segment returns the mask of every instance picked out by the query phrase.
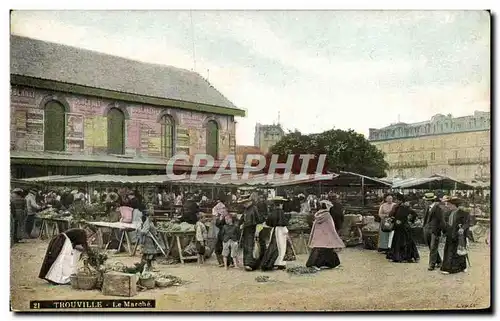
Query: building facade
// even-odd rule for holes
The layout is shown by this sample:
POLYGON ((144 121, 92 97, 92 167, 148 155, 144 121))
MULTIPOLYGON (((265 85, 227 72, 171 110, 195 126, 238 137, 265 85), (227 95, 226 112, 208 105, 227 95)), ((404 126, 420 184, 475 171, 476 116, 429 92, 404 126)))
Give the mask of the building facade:
POLYGON ((386 176, 390 178, 408 178, 429 176, 433 174, 443 174, 465 182, 477 181, 490 182, 490 157, 491 153, 490 144, 490 112, 475 111, 473 115, 455 118, 450 115, 435 115, 429 121, 411 124, 401 123, 395 124, 379 129, 370 129, 369 138, 372 144, 385 153, 386 159, 390 166, 386 176))
POLYGON ((217 160, 236 152, 235 122, 233 116, 244 116, 244 111, 237 108, 199 75, 193 72, 167 66, 154 65, 111 56, 95 52, 27 38, 12 36, 11 41, 11 161, 14 177, 23 177, 62 174, 100 173, 143 174, 147 172, 165 173, 166 160, 181 152, 192 156, 199 153, 210 154, 217 160))
POLYGON ((254 145, 260 149, 264 153, 268 153, 271 147, 281 140, 285 135, 284 131, 281 126, 282 125, 277 124, 269 125, 263 125, 257 122, 255 129, 254 141, 254 145))
POLYGON ((252 163, 248 163, 247 164, 246 159, 248 155, 264 155, 264 154, 259 148, 255 146, 241 145, 237 145, 236 148, 236 161, 238 164, 242 164, 250 166, 254 165, 252 163))

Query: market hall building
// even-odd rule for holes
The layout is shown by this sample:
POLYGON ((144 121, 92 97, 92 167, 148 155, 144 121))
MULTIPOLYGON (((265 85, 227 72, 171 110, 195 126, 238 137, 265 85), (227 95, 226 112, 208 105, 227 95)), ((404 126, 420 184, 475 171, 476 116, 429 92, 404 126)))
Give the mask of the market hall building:
POLYGON ((17 36, 11 36, 11 177, 18 178, 53 175, 109 174, 130 175, 164 174, 166 160, 176 153, 184 152, 191 156, 200 153, 207 153, 217 159, 222 159, 229 154, 234 154, 236 145, 234 116, 245 116, 245 111, 238 108, 197 73, 169 66, 145 63, 83 49, 17 36))

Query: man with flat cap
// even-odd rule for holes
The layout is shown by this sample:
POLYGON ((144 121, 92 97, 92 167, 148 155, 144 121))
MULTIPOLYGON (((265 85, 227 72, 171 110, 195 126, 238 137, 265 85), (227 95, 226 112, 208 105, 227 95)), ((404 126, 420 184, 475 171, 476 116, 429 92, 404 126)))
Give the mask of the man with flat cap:
POLYGON ((26 235, 27 238, 31 238, 31 234, 34 226, 35 216, 35 214, 39 211, 43 209, 41 205, 37 204, 36 196, 38 192, 34 189, 30 189, 28 194, 25 198, 26 204, 26 211, 25 230, 26 235))
POLYGON ((23 238, 24 232, 24 228, 23 224, 25 220, 26 214, 26 204, 22 194, 24 194, 23 190, 19 188, 16 188, 12 191, 10 208, 11 212, 11 246, 15 243, 20 242, 23 238))
POLYGON ((424 212, 423 230, 425 242, 428 246, 430 251, 429 258, 429 265, 428 270, 431 271, 441 266, 442 260, 439 254, 438 250, 440 237, 445 227, 443 213, 440 206, 440 202, 434 193, 425 193, 424 198, 426 205, 424 212))

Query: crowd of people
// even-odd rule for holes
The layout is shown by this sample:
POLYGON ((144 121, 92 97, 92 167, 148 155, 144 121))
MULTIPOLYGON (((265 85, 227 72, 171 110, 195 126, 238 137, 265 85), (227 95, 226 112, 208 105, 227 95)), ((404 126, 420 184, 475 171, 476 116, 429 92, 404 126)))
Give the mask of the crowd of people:
MULTIPOLYGON (((250 271, 261 269, 265 271, 269 270, 286 268, 285 257, 289 244, 287 227, 290 217, 290 208, 294 208, 304 212, 310 213, 312 209, 305 209, 309 204, 304 195, 297 195, 298 204, 292 204, 288 198, 277 196, 266 199, 265 196, 254 193, 247 195, 240 195, 236 202, 242 207, 240 219, 228 213, 226 205, 229 201, 225 195, 219 196, 217 202, 212 211, 218 230, 215 251, 219 266, 227 268, 231 265, 238 267, 237 254, 237 248, 242 248, 243 260, 242 264, 245 270, 250 271), (264 237, 263 231, 264 225, 271 229, 268 238, 264 237)), ((312 214, 312 227, 308 244, 311 250, 306 266, 320 269, 339 267, 340 261, 336 252, 345 246, 337 232, 343 225, 343 209, 335 196, 332 192, 328 199, 323 199, 318 202, 318 210, 312 214)))
MULTIPOLYGON (((471 221, 469 213, 460 208, 462 201, 458 196, 437 195, 430 192, 423 195, 424 206, 423 229, 425 241, 430 251, 428 262, 428 270, 432 271, 439 268, 443 274, 462 272, 467 272, 467 243, 471 221), (446 237, 443 258, 440 257, 438 249, 442 237, 446 237)), ((397 194, 394 201, 392 195, 386 195, 385 200, 380 207, 378 215, 381 220, 378 245, 379 251, 385 254, 387 258, 393 262, 419 262, 420 256, 415 242, 413 238, 410 223, 417 218, 417 214, 403 194, 397 194)))
POLYGON ((92 199, 84 189, 72 190, 68 188, 63 188, 59 190, 50 190, 45 192, 32 188, 25 191, 19 188, 14 188, 11 194, 11 243, 14 244, 33 237, 32 234, 34 226, 36 214, 48 208, 52 208, 58 211, 65 211, 83 204, 99 203, 105 205, 108 213, 117 208, 125 205, 138 210, 142 211, 146 210, 141 194, 136 190, 129 190, 124 193, 120 193, 118 189, 108 189, 104 192, 94 191, 92 199))
MULTIPOLYGON (((208 232, 201 214, 201 207, 211 206, 216 240, 214 251, 219 266, 241 268, 247 271, 262 270, 286 269, 285 256, 290 245, 287 228, 291 211, 309 215, 311 229, 308 244, 310 251, 306 266, 320 270, 339 267, 340 263, 338 252, 345 246, 340 236, 344 221, 344 210, 338 196, 332 192, 318 196, 301 194, 295 195, 288 193, 283 196, 273 196, 266 193, 220 193, 214 202, 201 192, 176 194, 159 191, 156 200, 159 208, 172 207, 178 210, 176 220, 195 225, 195 240, 199 263, 203 265, 206 255, 208 232), (242 261, 238 260, 240 248, 242 252, 242 261), (241 215, 234 215, 234 206, 241 215), (266 226, 269 234, 263 233, 266 226)), ((148 269, 152 269, 152 261, 166 249, 142 197, 136 189, 126 191, 115 189, 95 191, 90 199, 85 190, 40 192, 31 188, 26 195, 21 189, 14 189, 11 198, 11 232, 13 244, 30 237, 36 213, 48 207, 67 209, 79 203, 104 203, 108 209, 126 207, 131 209, 128 220, 138 225, 136 241, 142 244, 142 259, 148 269)), ((426 192, 422 199, 424 210, 423 222, 424 238, 430 250, 428 270, 432 271, 438 268, 445 274, 467 271, 467 235, 471 224, 469 214, 460 208, 462 199, 426 192), (438 249, 441 237, 446 237, 443 258, 439 254, 438 249)), ((412 234, 411 223, 418 217, 407 196, 397 193, 393 195, 386 195, 378 213, 380 224, 378 248, 391 262, 419 262, 420 255, 412 234)), ((73 229, 63 233, 52 240, 49 246, 40 277, 56 283, 67 278, 50 277, 53 264, 70 264, 58 262, 58 253, 69 251, 84 250, 89 246, 79 238, 74 245, 70 235, 81 236, 81 231, 73 229)))

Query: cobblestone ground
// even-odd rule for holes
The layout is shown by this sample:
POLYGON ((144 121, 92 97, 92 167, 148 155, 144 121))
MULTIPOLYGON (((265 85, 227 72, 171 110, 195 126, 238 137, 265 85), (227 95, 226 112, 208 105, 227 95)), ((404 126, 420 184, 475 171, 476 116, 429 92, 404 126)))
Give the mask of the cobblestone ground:
MULTIPOLYGON (((422 259, 420 263, 402 264, 388 262, 383 255, 376 252, 351 247, 339 253, 342 264, 339 269, 323 271, 317 274, 296 276, 282 271, 266 272, 246 272, 234 269, 227 271, 217 267, 213 258, 201 267, 195 263, 158 266, 160 271, 177 276, 190 282, 181 286, 140 292, 134 299, 156 299, 157 310, 174 311, 335 311, 426 309, 488 308, 490 304, 490 250, 485 244, 473 244, 469 255, 472 265, 468 272, 451 275, 442 275, 438 271, 428 272, 426 263, 428 252, 425 248, 420 248, 422 259), (257 282, 255 278, 262 275, 269 275, 269 281, 264 283, 257 282)), ((25 243, 16 245, 11 249, 11 305, 13 310, 29 310, 29 300, 112 299, 116 297, 103 296, 99 291, 77 291, 68 286, 52 286, 37 277, 48 241, 30 240, 25 243)), ((122 254, 109 260, 131 264, 140 259, 128 257, 122 254)), ((289 266, 305 263, 307 256, 301 254, 296 261, 290 262, 289 266)))

